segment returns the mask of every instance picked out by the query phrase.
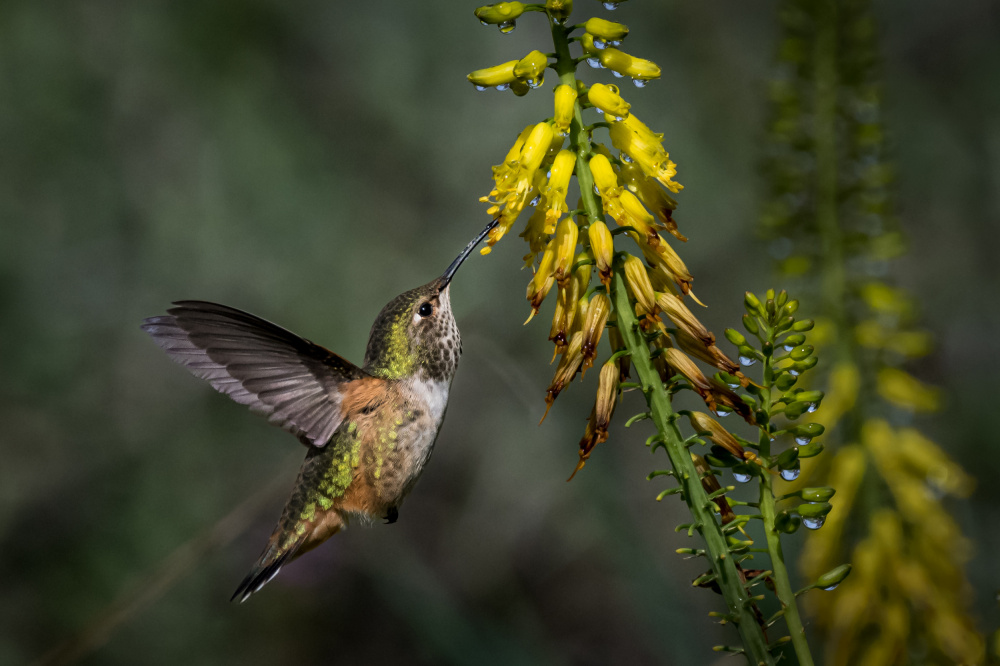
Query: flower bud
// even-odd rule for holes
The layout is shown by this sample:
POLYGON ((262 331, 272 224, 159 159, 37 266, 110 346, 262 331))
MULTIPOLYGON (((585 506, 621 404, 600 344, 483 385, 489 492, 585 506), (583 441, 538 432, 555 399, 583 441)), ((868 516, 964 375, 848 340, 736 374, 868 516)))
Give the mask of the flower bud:
POLYGON ((801 523, 801 519, 787 511, 780 511, 775 518, 775 528, 777 531, 790 534, 795 532, 799 527, 801 523))
POLYGON ((553 265, 553 274, 557 282, 562 286, 566 285, 570 277, 570 272, 576 252, 579 230, 574 220, 568 217, 562 220, 556 228, 555 240, 555 257, 553 265))
POLYGON ((607 41, 617 41, 626 37, 629 31, 628 27, 622 24, 595 17, 586 21, 584 28, 587 33, 597 38, 607 41))
POLYGON ((852 564, 843 564, 833 569, 817 578, 815 586, 826 591, 830 591, 837 587, 842 582, 846 579, 851 572, 852 568, 852 564))
POLYGON ((602 65, 608 69, 633 78, 643 80, 655 79, 660 77, 661 73, 660 67, 651 61, 635 57, 614 48, 609 48, 600 51, 598 57, 602 65))
POLYGON ((519 79, 526 81, 535 81, 541 77, 548 63, 548 58, 541 52, 537 50, 533 50, 514 65, 513 70, 513 74, 519 79))
POLYGON ((798 454, 798 458, 809 458, 814 457, 822 453, 824 446, 822 443, 814 442, 809 444, 796 447, 798 454))
POLYGON ((799 361, 804 360, 812 355, 814 348, 812 345, 802 345, 792 349, 789 355, 793 360, 799 361))
POLYGON ((656 314, 656 298, 646 268, 638 258, 633 255, 627 255, 624 262, 625 279, 630 291, 637 302, 647 314, 656 314))
POLYGON ((836 491, 831 487, 817 487, 813 488, 804 488, 798 493, 801 498, 808 502, 828 502, 830 498, 832 498, 836 491))
POLYGON ((764 314, 761 308, 760 302, 756 295, 749 291, 745 293, 745 305, 748 311, 751 315, 764 314))
POLYGON ((582 329, 583 335, 582 345, 583 363, 583 371, 591 367, 597 351, 597 347, 607 323, 611 308, 610 300, 605 294, 596 293, 588 305, 586 316, 582 329))
POLYGON ((542 122, 535 125, 525 142, 521 155, 521 163, 524 168, 532 173, 538 169, 550 146, 554 137, 552 126, 545 122, 542 122))
MULTIPOLYGON (((594 37, 588 33, 584 33, 578 40, 585 54, 590 55, 598 55, 601 51, 594 43, 594 37)), ((583 82, 578 81, 578 85, 583 82)))
POLYGON ((555 257, 555 240, 553 239, 548 244, 543 254, 538 267, 528 287, 526 297, 531 304, 532 311, 528 321, 537 313, 545 297, 553 285, 555 280, 552 274, 555 257))
POLYGON ((491 5, 480 7, 475 10, 476 17, 482 22, 488 24, 498 24, 510 22, 516 20, 523 13, 525 8, 522 2, 503 2, 491 5))
POLYGON ((613 361, 608 361, 602 366, 599 377, 596 401, 594 411, 594 420, 598 443, 606 441, 609 423, 616 407, 620 378, 618 365, 613 361))
POLYGON ((597 153, 589 160, 589 166, 594 179, 595 184, 600 192, 602 197, 617 197, 621 189, 618 183, 617 178, 609 161, 604 155, 597 153))
POLYGON ((799 320, 793 324, 792 329, 797 332, 806 332, 812 330, 815 324, 814 320, 808 319, 806 320, 799 320))
POLYGON ((745 337, 734 329, 728 328, 724 332, 725 336, 729 342, 738 347, 747 345, 747 341, 745 337))
POLYGON ((546 0, 545 7, 550 16, 558 23, 564 23, 573 11, 573 0, 546 0))
POLYGON ((750 333, 755 335, 759 333, 759 327, 756 320, 748 314, 744 314, 742 318, 743 324, 745 329, 750 333))
POLYGON ((555 87, 554 116, 553 120, 555 129, 560 135, 564 135, 568 134, 574 115, 577 96, 576 90, 571 86, 563 84, 555 87))
POLYGON ((832 509, 832 505, 827 502, 800 504, 796 510, 802 518, 821 518, 826 516, 832 509))
POLYGON ((519 63, 515 60, 491 67, 474 71, 467 75, 467 79, 476 86, 485 87, 494 87, 500 85, 510 84, 518 79, 514 72, 514 68, 519 63))
POLYGON ((610 284, 611 268, 614 253, 613 238, 606 224, 599 220, 589 224, 588 235, 601 281, 606 287, 610 284))
POLYGON ((602 84, 598 83, 593 85, 589 88, 588 95, 588 100, 593 106, 610 115, 623 118, 629 114, 630 104, 624 101, 617 86, 610 84, 602 84))

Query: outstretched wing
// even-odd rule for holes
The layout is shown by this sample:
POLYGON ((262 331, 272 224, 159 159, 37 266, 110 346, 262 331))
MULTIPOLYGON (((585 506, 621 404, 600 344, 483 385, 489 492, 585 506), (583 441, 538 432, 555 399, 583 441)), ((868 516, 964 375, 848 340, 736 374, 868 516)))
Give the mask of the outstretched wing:
POLYGON ((322 447, 328 442, 343 419, 342 406, 342 389, 346 383, 366 376, 360 368, 326 349, 256 316, 227 306, 201 301, 177 301, 167 315, 145 319, 142 327, 169 356, 196 376, 206 380, 218 391, 268 417, 269 421, 299 437, 303 442, 322 447))

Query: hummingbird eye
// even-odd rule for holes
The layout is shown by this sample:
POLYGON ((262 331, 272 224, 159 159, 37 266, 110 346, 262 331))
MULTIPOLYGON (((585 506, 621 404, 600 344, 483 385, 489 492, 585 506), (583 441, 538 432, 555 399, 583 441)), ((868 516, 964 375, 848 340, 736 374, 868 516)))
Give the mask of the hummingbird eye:
POLYGON ((431 315, 433 311, 433 307, 429 302, 425 302, 420 306, 418 310, 418 314, 422 317, 427 317, 431 315))

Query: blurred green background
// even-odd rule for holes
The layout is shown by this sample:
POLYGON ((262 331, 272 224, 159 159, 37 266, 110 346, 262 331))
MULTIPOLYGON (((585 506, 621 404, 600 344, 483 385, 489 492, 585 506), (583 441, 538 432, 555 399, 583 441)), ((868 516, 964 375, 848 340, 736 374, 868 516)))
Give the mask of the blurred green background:
MULTIPOLYGON (((597 377, 568 389, 539 428, 550 372, 547 316, 525 327, 523 244, 512 234, 487 258, 473 257, 457 276, 452 298, 466 349, 434 458, 394 525, 352 529, 294 564, 244 606, 227 602, 270 533, 304 452, 296 441, 174 366, 137 326, 183 297, 212 300, 259 313, 360 363, 372 319, 393 295, 434 278, 487 219, 478 197, 490 190, 490 173, 522 126, 550 115, 550 85, 525 97, 472 90, 466 72, 548 47, 548 31, 538 16, 526 16, 510 36, 478 24, 470 3, 374 2, 6 0, 0 6, 0 664, 30 662, 84 630, 87 664, 456 663, 710 663, 710 646, 736 638, 704 615, 722 606, 717 596, 689 586, 703 566, 673 554, 690 540, 672 530, 685 517, 679 501, 652 502, 662 485, 643 478, 667 459, 648 455, 643 428, 616 430, 572 483, 566 485, 597 377)), ((876 4, 883 35, 887 127, 898 170, 898 203, 912 252, 894 265, 900 283, 918 295, 939 349, 916 374, 947 389, 948 411, 925 422, 929 433, 980 480, 975 495, 953 509, 977 551, 969 570, 981 630, 996 628, 999 476, 994 393, 1000 371, 1000 276, 995 257, 1000 222, 1000 8, 989 1, 886 0, 876 4)), ((754 233, 764 186, 759 180, 767 84, 775 47, 774 3, 626 3, 610 16, 596 2, 577 0, 576 18, 599 14, 631 25, 627 49, 662 65, 663 80, 627 95, 636 113, 665 137, 685 188, 677 217, 690 242, 680 249, 709 308, 698 315, 716 332, 738 320, 742 292, 772 286, 770 259, 754 233)), ((638 411, 637 397, 628 395, 619 415, 638 411)))

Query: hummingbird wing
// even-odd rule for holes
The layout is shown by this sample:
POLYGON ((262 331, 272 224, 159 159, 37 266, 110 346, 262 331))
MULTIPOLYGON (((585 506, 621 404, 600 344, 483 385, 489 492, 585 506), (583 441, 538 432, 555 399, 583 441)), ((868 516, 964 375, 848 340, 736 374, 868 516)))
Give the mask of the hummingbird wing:
POLYGON ((274 324, 248 313, 222 305, 200 301, 177 301, 167 315, 145 319, 142 327, 174 361, 186 367, 192 374, 209 382, 212 387, 298 437, 305 443, 320 447, 327 443, 343 420, 342 389, 347 382, 367 376, 363 370, 332 352, 274 324))

